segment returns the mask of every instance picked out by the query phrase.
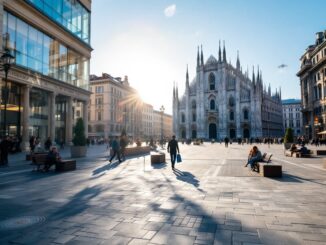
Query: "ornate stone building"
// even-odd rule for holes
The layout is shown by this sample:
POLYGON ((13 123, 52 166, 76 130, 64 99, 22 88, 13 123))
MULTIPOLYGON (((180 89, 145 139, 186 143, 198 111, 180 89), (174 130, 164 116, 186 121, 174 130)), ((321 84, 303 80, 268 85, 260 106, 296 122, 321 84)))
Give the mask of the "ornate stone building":
POLYGON ((58 142, 64 141, 69 144, 73 138, 74 110, 78 103, 80 108, 79 116, 84 118, 85 127, 87 123, 87 106, 90 94, 89 87, 89 61, 91 56, 90 35, 91 0, 40 0, 36 1, 30 0, 0 0, 0 16, 2 37, 6 36, 8 41, 3 46, 0 42, 0 47, 12 50, 16 59, 9 72, 7 82, 2 72, 1 91, 5 91, 1 97, 1 135, 22 136, 23 149, 28 149, 30 135, 38 136, 42 142, 49 136, 54 140, 58 142))
POLYGON ((179 98, 178 86, 174 87, 173 94, 173 129, 178 138, 189 138, 222 139, 227 136, 232 139, 236 138, 267 137, 279 137, 283 135, 282 107, 281 100, 281 91, 273 93, 272 95, 270 85, 267 91, 263 85, 262 74, 259 68, 256 76, 253 70, 252 79, 249 79, 248 72, 243 73, 240 65, 239 54, 237 58, 236 67, 227 62, 225 45, 222 52, 219 45, 218 59, 211 55, 204 64, 203 50, 198 48, 196 75, 190 83, 189 78, 188 67, 186 74, 186 84, 184 94, 179 98))
POLYGON ((285 99, 287 100, 282 100, 283 111, 284 129, 288 128, 292 128, 295 136, 301 136, 302 134, 302 109, 301 100, 297 99, 285 99))
POLYGON ((321 137, 325 138, 325 135, 320 135, 319 133, 326 130, 326 59, 326 31, 316 33, 316 40, 314 45, 310 45, 300 59, 301 63, 301 67, 297 75, 300 79, 303 117, 304 134, 307 139, 321 137))

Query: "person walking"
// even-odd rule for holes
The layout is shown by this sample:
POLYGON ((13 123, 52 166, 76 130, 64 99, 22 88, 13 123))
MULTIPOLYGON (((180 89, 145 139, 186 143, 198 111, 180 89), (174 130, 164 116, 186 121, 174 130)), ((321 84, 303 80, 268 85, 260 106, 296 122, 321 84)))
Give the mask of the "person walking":
POLYGON ((226 149, 227 148, 229 143, 229 138, 227 137, 226 136, 224 140, 225 144, 226 149))
POLYGON ((116 136, 112 142, 111 144, 111 148, 113 152, 113 154, 110 159, 109 162, 111 163, 114 157, 117 155, 117 157, 120 163, 122 162, 120 158, 120 144, 118 138, 118 136, 116 136))
POLYGON ((175 167, 176 155, 177 157, 177 152, 180 153, 178 145, 178 141, 175 139, 175 135, 173 135, 171 140, 169 141, 168 145, 167 150, 170 154, 171 161, 172 165, 172 170, 176 169, 175 168, 174 165, 175 167))
POLYGON ((124 162, 126 158, 125 157, 125 148, 126 148, 128 144, 128 140, 126 136, 127 135, 124 135, 120 136, 120 155, 124 162))
POLYGON ((8 154, 11 146, 11 142, 9 138, 9 136, 5 136, 3 140, 1 141, 0 146, 0 152, 1 150, 0 159, 0 165, 3 166, 8 166, 8 154))
POLYGON ((35 136, 31 136, 29 141, 30 149, 31 153, 33 153, 35 149, 36 144, 35 143, 36 139, 35 136))
POLYGON ((51 137, 48 137, 44 144, 44 147, 46 151, 50 151, 50 149, 52 145, 51 137))

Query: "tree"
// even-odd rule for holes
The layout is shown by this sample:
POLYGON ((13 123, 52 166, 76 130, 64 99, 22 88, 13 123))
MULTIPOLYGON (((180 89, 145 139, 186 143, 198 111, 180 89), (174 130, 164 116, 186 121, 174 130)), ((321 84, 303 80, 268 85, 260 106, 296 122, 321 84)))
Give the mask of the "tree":
POLYGON ((286 131, 284 139, 284 143, 293 143, 294 141, 293 132, 292 128, 287 128, 286 131))
POLYGON ((86 144, 86 139, 85 134, 84 123, 82 118, 78 118, 76 124, 74 128, 74 133, 73 144, 76 146, 85 146, 86 144))

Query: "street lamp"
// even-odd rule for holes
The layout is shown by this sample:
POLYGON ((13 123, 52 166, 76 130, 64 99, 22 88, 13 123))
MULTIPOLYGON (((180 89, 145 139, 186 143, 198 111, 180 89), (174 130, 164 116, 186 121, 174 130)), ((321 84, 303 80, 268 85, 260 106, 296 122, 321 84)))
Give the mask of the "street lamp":
POLYGON ((160 107, 161 117, 161 143, 163 147, 163 116, 165 109, 163 105, 160 107))
POLYGON ((3 135, 6 135, 7 127, 7 120, 6 116, 7 106, 9 96, 8 79, 7 81, 8 74, 12 64, 15 62, 15 57, 10 53, 9 34, 5 34, 4 40, 5 44, 4 51, 0 58, 0 70, 3 70, 5 73, 5 85, 3 89, 2 90, 4 105, 4 109, 3 128, 3 135))

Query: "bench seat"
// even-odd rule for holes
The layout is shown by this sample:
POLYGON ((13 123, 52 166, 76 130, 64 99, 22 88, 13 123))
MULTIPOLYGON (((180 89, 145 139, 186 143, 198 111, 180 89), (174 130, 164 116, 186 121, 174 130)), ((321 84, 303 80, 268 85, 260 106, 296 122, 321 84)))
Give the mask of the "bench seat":
POLYGON ((263 177, 282 177, 282 165, 275 164, 271 164, 263 162, 259 162, 257 163, 259 170, 259 174, 263 177))
POLYGON ((61 160, 61 162, 56 163, 55 168, 56 171, 59 172, 63 172, 67 171, 76 170, 76 160, 61 160))

